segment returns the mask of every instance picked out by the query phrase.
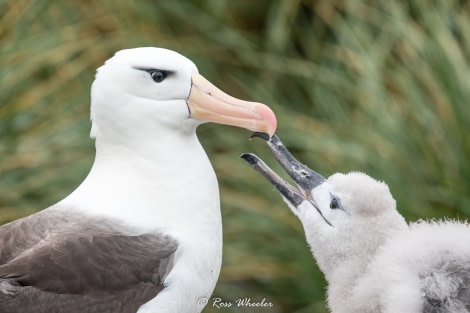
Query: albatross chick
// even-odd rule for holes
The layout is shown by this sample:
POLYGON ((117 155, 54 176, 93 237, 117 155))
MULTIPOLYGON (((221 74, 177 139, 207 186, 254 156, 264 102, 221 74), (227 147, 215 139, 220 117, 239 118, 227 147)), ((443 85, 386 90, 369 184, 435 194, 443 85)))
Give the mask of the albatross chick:
POLYGON ((419 222, 408 224, 396 209, 396 204, 387 185, 359 172, 344 174, 337 173, 327 179, 296 160, 276 136, 270 137, 263 134, 254 134, 265 139, 275 158, 298 186, 292 186, 281 178, 256 156, 252 154, 243 154, 242 158, 269 180, 280 193, 291 210, 301 221, 311 250, 328 283, 328 304, 332 313, 470 313, 470 229, 467 223, 452 221, 419 222))

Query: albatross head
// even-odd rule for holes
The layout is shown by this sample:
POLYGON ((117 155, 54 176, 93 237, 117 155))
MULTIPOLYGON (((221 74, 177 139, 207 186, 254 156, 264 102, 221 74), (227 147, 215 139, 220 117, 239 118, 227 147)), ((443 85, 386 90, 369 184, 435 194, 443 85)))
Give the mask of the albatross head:
MULTIPOLYGON (((281 194, 293 213, 299 218, 302 223, 306 234, 306 238, 319 265, 327 278, 344 264, 354 264, 356 270, 366 263, 371 256, 391 233, 406 226, 404 219, 397 211, 395 201, 391 194, 387 185, 359 172, 352 172, 348 174, 334 174, 327 179, 296 160, 281 142, 277 136, 268 137, 263 135, 254 134, 264 138, 276 159, 294 181, 298 187, 292 186, 281 178, 257 157, 252 154, 241 155, 250 165, 269 180, 281 194)), ((346 265, 346 272, 354 270, 346 265)))
POLYGON ((213 122, 246 128, 252 130, 273 134, 276 127, 276 119, 272 111, 266 106, 259 103, 243 101, 229 96, 217 88, 199 74, 197 68, 192 61, 173 51, 159 48, 146 47, 119 51, 98 70, 92 87, 91 112, 92 125, 91 136, 95 138, 106 137, 107 141, 118 140, 123 143, 125 137, 134 140, 147 134, 154 138, 165 129, 172 129, 172 133, 194 133, 196 127, 203 122, 213 122))

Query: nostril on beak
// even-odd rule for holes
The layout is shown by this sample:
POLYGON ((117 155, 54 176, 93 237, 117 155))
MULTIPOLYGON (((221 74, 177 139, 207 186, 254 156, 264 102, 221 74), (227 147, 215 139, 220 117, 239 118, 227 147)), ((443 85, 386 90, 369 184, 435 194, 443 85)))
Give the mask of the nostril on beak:
POLYGON ((310 176, 309 173, 307 171, 303 170, 301 170, 300 173, 303 177, 309 179, 307 178, 311 178, 311 174, 310 176))

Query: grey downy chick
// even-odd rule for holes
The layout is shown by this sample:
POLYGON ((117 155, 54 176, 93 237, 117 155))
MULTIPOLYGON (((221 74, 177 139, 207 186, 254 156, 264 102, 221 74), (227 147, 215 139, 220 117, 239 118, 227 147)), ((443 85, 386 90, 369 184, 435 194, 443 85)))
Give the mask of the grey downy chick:
POLYGON ((310 249, 328 283, 327 298, 331 313, 384 313, 409 312, 440 313, 461 313, 470 312, 470 229, 468 224, 455 221, 420 221, 408 225, 396 208, 396 203, 385 183, 376 180, 363 173, 334 174, 327 179, 296 160, 276 136, 270 137, 261 133, 256 133, 252 136, 264 138, 276 159, 298 186, 292 186, 281 178, 254 154, 243 154, 242 158, 273 184, 289 207, 302 223, 310 249))

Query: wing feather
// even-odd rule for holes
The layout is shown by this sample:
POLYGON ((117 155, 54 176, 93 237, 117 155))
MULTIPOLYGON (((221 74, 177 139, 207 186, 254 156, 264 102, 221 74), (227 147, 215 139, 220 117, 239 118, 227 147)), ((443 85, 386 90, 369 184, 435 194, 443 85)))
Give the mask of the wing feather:
POLYGON ((450 261, 421 278, 423 282, 424 306, 423 313, 466 313, 470 312, 470 264, 462 264, 450 261))
POLYGON ((0 227, 0 312, 65 312, 69 313, 82 312, 111 312, 115 313, 136 312, 139 306, 152 299, 164 288, 163 279, 171 269, 170 265, 178 243, 171 237, 161 234, 150 233, 137 235, 125 227, 114 222, 90 218, 82 215, 67 215, 56 211, 46 210, 0 227))

